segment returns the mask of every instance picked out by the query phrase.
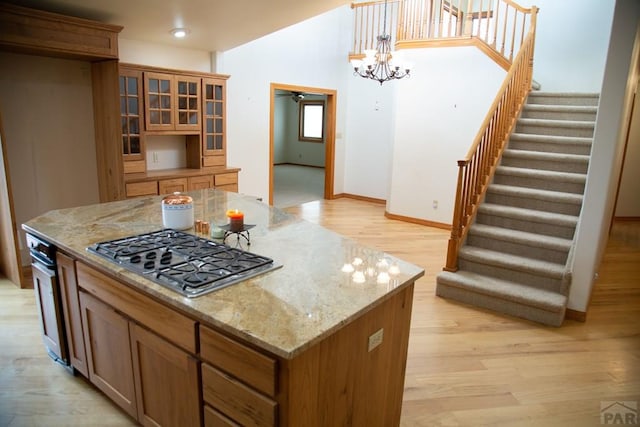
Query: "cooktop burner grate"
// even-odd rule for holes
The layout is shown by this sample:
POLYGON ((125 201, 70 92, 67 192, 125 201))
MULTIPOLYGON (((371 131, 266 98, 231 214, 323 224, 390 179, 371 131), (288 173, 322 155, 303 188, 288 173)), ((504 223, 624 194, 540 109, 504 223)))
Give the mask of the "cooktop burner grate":
POLYGON ((98 243, 86 249, 141 275, 149 279, 189 297, 198 296, 239 282, 280 267, 269 258, 186 233, 170 229, 98 243))

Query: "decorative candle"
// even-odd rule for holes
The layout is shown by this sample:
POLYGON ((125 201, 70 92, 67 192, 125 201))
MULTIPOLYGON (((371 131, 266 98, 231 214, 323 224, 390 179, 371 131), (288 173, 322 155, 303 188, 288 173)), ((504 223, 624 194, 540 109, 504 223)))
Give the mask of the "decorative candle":
POLYGON ((230 221, 230 231, 235 232, 239 232, 243 231, 244 227, 244 214, 236 209, 234 210, 228 210, 226 214, 230 221))

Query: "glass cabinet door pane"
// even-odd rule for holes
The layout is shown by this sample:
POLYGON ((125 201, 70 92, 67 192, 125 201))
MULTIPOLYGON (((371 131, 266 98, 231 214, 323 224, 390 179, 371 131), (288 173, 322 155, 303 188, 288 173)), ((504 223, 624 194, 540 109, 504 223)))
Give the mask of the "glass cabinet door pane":
POLYGON ((139 119, 134 117, 130 117, 132 118, 129 118, 129 133, 132 134, 139 134, 139 119))
POLYGON ((198 99, 194 97, 190 97, 188 103, 189 101, 189 107, 187 107, 191 110, 197 110, 198 104, 198 99))
POLYGON ((123 154, 130 154, 129 149, 128 143, 128 139, 127 136, 123 136, 122 138, 123 146, 123 154))
POLYGON ((222 116, 223 114, 223 107, 222 103, 218 102, 216 102, 215 105, 215 116, 222 116))
POLYGON ((206 142, 206 146, 207 150, 213 150, 214 148, 214 139, 213 135, 207 135, 206 142))
POLYGON ((190 112, 189 115, 189 124, 195 125, 198 124, 198 116, 196 112, 190 112))
POLYGON ((149 92, 159 93, 159 80, 157 79, 149 79, 149 92))
POLYGON ((163 124, 167 124, 171 123, 171 112, 169 111, 162 111, 162 122, 163 124))
POLYGON ((127 80, 128 94, 131 95, 138 95, 138 82, 136 78, 128 78, 127 80))
POLYGON ((187 108, 187 98, 183 97, 179 97, 178 100, 178 108, 182 110, 188 109, 187 108))
POLYGON ((164 109, 170 109, 171 107, 171 100, 170 96, 164 95, 163 94, 160 98, 161 102, 161 108, 164 109))
POLYGON ((128 122, 126 117, 121 117, 121 126, 122 134, 125 135, 129 133, 128 130, 128 122))
POLYGON ((181 124, 187 124, 188 122, 188 114, 185 112, 181 112, 183 111, 179 112, 179 117, 178 122, 181 124))
POLYGON ((216 85, 215 88, 215 99, 218 100, 222 100, 222 86, 218 85, 216 85))
POLYGON ((221 133, 223 130, 223 120, 221 119, 215 119, 215 132, 217 133, 221 133))
POLYGON ((181 81, 179 81, 178 84, 178 94, 182 95, 186 95, 187 93, 187 82, 181 81))
POLYGON ((124 76, 120 76, 119 79, 119 91, 120 95, 124 95, 125 93, 125 89, 126 85, 125 82, 125 78, 124 76))
POLYGON ((160 80, 160 85, 161 93, 170 93, 170 80, 160 80))
POLYGON ((208 133, 212 133, 214 132, 213 127, 213 120, 211 119, 207 119, 206 122, 206 132, 208 133))
POLYGON ((125 97, 121 97, 120 100, 120 108, 121 114, 126 114, 127 110, 126 102, 126 98, 125 97))
POLYGON ((208 100, 212 100, 213 98, 213 85, 208 84, 206 85, 205 94, 205 99, 208 100))
POLYGON ((159 96, 157 95, 149 95, 149 108, 154 109, 158 109, 160 105, 159 102, 159 96))
POLYGON ((128 102, 128 112, 129 114, 138 115, 138 99, 134 97, 129 97, 128 102))
POLYGON ((158 111, 150 111, 149 120, 151 123, 158 124, 160 123, 160 112, 158 111))
POLYGON ((141 152, 140 139, 136 136, 132 136, 130 139, 130 147, 131 145, 130 152, 132 154, 140 154, 141 152))
POLYGON ((189 82, 189 94, 190 96, 194 96, 197 95, 197 83, 193 82, 189 82))
POLYGON ((210 116, 213 115, 213 110, 214 110, 212 102, 207 102, 206 105, 206 112, 205 114, 210 116))
POLYGON ((215 138, 215 149, 220 150, 224 149, 223 148, 223 139, 222 135, 216 135, 215 138))

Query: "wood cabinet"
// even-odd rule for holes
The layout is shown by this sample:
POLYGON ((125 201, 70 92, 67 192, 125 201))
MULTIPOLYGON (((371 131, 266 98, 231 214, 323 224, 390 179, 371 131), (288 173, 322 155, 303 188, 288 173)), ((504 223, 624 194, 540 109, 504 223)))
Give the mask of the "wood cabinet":
POLYGON ((39 262, 35 261, 32 264, 33 281, 38 311, 40 317, 43 335, 43 341, 46 347, 58 357, 62 359, 66 359, 66 349, 64 343, 64 332, 61 328, 62 322, 61 320, 62 312, 59 299, 55 271, 48 268, 39 262))
POLYGON ((200 132, 201 124, 200 102, 201 98, 201 78, 186 75, 151 72, 144 71, 145 113, 146 131, 191 131, 200 132))
POLYGON ((78 279, 80 302, 87 353, 90 381, 140 423, 146 426, 201 426, 200 381, 200 363, 194 355, 196 349, 195 322, 83 264, 78 262, 78 279))
POLYGON ((203 175, 201 176, 188 177, 188 189, 193 190, 213 188, 214 186, 214 175, 203 175))
POLYGON ((199 361, 194 357, 183 351, 151 332, 132 322, 130 326, 131 342, 138 411, 138 419, 142 425, 151 426, 200 426, 199 371, 199 361))
POLYGON ((143 127, 144 125, 144 115, 143 111, 144 107, 142 90, 143 90, 142 72, 138 70, 125 68, 120 70, 119 87, 122 140, 123 159, 125 162, 125 173, 130 173, 134 171, 144 171, 145 148, 143 127), (132 171, 131 165, 133 161, 135 166, 132 171), (139 169, 142 164, 142 170, 139 169))
POLYGON ((226 154, 226 133, 225 129, 226 117, 226 81, 219 79, 203 79, 202 107, 203 111, 202 150, 204 156, 217 156, 224 160, 226 154))
POLYGON ((86 345, 90 381, 131 416, 137 419, 137 412, 133 373, 133 367, 129 334, 129 323, 127 319, 112 308, 86 292, 80 291, 80 303, 84 328, 84 337, 86 345))
POLYGON ((125 188, 127 197, 135 197, 153 195, 158 195, 158 181, 143 181, 141 182, 134 182, 126 183, 125 188))
POLYGON ((176 192, 184 192, 188 191, 188 182, 187 178, 176 178, 163 180, 158 181, 158 190, 159 194, 168 194, 176 192))
POLYGON ((63 312, 66 329, 66 335, 68 347, 70 364, 78 371, 86 377, 89 375, 87 363, 83 332, 80 306, 75 267, 75 261, 70 257, 58 251, 56 255, 58 278, 63 312))

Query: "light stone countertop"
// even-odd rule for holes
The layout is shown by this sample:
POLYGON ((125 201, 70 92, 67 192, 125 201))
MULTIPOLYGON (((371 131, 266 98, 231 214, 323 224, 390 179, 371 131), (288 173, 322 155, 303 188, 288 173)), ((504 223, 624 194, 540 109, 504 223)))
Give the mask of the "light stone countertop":
MULTIPOLYGON (((272 258, 283 267, 225 288, 194 298, 185 297, 88 251, 87 247, 96 243, 162 229, 161 195, 52 211, 24 223, 23 229, 52 243, 73 257, 193 317, 202 323, 212 325, 281 357, 290 359, 415 281, 425 273, 423 269, 379 251, 359 245, 354 241, 312 223, 300 219, 247 196, 211 189, 188 192, 194 199, 195 218, 221 225, 227 222, 225 214, 229 208, 244 211, 246 224, 257 224, 250 232, 251 246, 242 245, 242 249, 272 258), (375 269, 375 265, 382 258, 399 267, 399 274, 393 275, 388 283, 377 284, 376 276, 366 276, 366 283, 354 283, 351 273, 342 272, 342 267, 358 256, 375 269)), ((236 241, 233 235, 226 243, 235 247, 236 241)), ((185 231, 195 233, 193 229, 185 231)))

